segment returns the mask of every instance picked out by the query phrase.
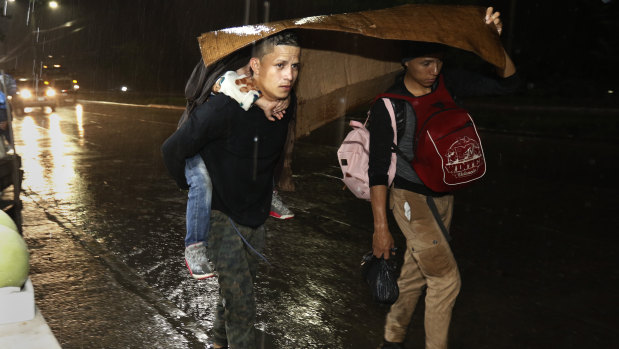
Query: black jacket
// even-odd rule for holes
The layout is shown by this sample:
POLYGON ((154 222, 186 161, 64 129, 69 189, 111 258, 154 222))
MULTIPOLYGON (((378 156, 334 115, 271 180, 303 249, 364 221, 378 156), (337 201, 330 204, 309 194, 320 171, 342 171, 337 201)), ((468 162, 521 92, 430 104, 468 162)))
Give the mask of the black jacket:
POLYGON ((211 97, 208 102, 196 107, 183 124, 163 143, 162 150, 165 165, 172 176, 181 188, 188 188, 184 173, 186 159, 200 153, 206 165, 213 184, 213 195, 212 208, 223 212, 240 224, 255 227, 263 224, 269 214, 273 183, 273 170, 282 153, 288 130, 289 115, 293 115, 296 102, 295 96, 291 95, 290 105, 283 119, 273 122, 266 119, 262 110, 255 105, 246 112, 230 97, 220 94, 211 97))

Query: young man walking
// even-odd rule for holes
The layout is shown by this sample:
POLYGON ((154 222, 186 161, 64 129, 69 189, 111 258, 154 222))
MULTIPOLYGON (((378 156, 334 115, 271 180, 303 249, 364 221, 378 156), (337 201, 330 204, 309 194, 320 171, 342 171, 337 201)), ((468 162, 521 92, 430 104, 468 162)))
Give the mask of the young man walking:
POLYGON ((196 108, 189 118, 161 147, 167 162, 172 161, 177 182, 184 181, 183 169, 187 158, 199 153, 203 158, 211 178, 213 189, 211 227, 208 239, 208 253, 217 271, 220 289, 213 332, 214 348, 230 347, 236 349, 255 348, 254 326, 256 311, 253 284, 261 251, 265 244, 265 234, 264 223, 270 213, 273 190, 273 175, 275 167, 282 153, 288 130, 288 123, 293 116, 296 106, 296 99, 292 90, 298 75, 300 48, 295 35, 289 32, 283 32, 267 38, 256 44, 250 62, 254 82, 264 98, 274 101, 290 98, 290 104, 282 120, 270 121, 265 118, 262 110, 254 106, 245 112, 236 101, 223 94, 211 97, 209 101, 196 108))
MULTIPOLYGON (((425 329, 427 349, 447 349, 448 333, 453 306, 460 289, 461 282, 456 260, 436 218, 437 215, 448 230, 453 210, 453 195, 448 192, 437 193, 426 187, 408 161, 398 155, 396 174, 390 193, 389 204, 398 225, 407 240, 404 261, 398 281, 399 298, 391 307, 386 319, 384 330, 384 341, 380 348, 402 348, 408 326, 417 303, 425 288, 425 329), (437 211, 435 216, 428 203, 428 197, 435 203, 437 211)), ((469 72, 442 71, 444 46, 417 42, 404 48, 402 63, 405 69, 398 81, 386 92, 412 98, 434 93, 442 82, 452 96, 503 94, 513 92, 518 85, 515 67, 509 56, 505 53, 505 68, 497 71, 498 78, 469 72)), ((387 223, 387 175, 392 152, 393 131, 388 111, 383 103, 375 103, 371 111, 370 124, 370 151, 369 174, 371 201, 374 220, 373 249, 374 256, 389 259, 394 242, 387 223)), ((414 157, 416 110, 406 101, 399 99, 391 99, 396 118, 398 147, 408 160, 414 157)), ((502 25, 498 13, 488 8, 486 18, 487 24, 494 23, 500 35, 502 25)))

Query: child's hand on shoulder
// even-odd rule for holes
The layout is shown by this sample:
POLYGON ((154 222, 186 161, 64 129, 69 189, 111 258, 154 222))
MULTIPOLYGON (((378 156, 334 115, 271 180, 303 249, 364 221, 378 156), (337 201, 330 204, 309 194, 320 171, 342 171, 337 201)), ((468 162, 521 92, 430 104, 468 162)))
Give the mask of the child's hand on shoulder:
POLYGON ((286 110, 289 105, 290 99, 289 97, 285 99, 281 100, 271 101, 267 100, 263 97, 261 97, 254 103, 263 110, 267 119, 271 121, 281 120, 285 114, 286 110))

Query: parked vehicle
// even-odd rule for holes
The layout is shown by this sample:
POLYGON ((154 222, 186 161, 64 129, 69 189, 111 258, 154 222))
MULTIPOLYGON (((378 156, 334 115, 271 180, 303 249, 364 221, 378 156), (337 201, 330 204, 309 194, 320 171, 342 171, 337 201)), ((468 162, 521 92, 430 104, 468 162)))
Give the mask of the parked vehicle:
MULTIPOLYGON (((0 209, 9 215, 16 225, 19 233, 22 233, 22 218, 21 213, 22 207, 22 203, 20 199, 21 187, 23 176, 23 171, 21 168, 21 158, 15 149, 12 122, 13 118, 11 116, 12 110, 8 105, 3 111, 8 113, 6 120, 6 128, 0 136, 0 209)), ((5 84, 0 84, 0 91, 4 96, 9 94, 5 84)), ((4 73, 0 71, 0 74, 4 73)))

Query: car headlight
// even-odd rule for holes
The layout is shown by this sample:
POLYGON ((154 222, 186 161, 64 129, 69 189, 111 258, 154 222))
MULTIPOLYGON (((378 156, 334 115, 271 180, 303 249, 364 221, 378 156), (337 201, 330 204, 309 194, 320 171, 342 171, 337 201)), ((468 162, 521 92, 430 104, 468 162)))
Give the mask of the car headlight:
POLYGON ((32 92, 30 90, 26 89, 23 89, 19 91, 20 96, 24 99, 28 99, 32 98, 32 92))
POLYGON ((54 97, 56 95, 56 91, 54 89, 50 88, 48 88, 45 93, 46 95, 46 96, 50 97, 54 97))
POLYGON ((74 84, 73 87, 74 90, 77 90, 81 87, 77 84, 74 84))

